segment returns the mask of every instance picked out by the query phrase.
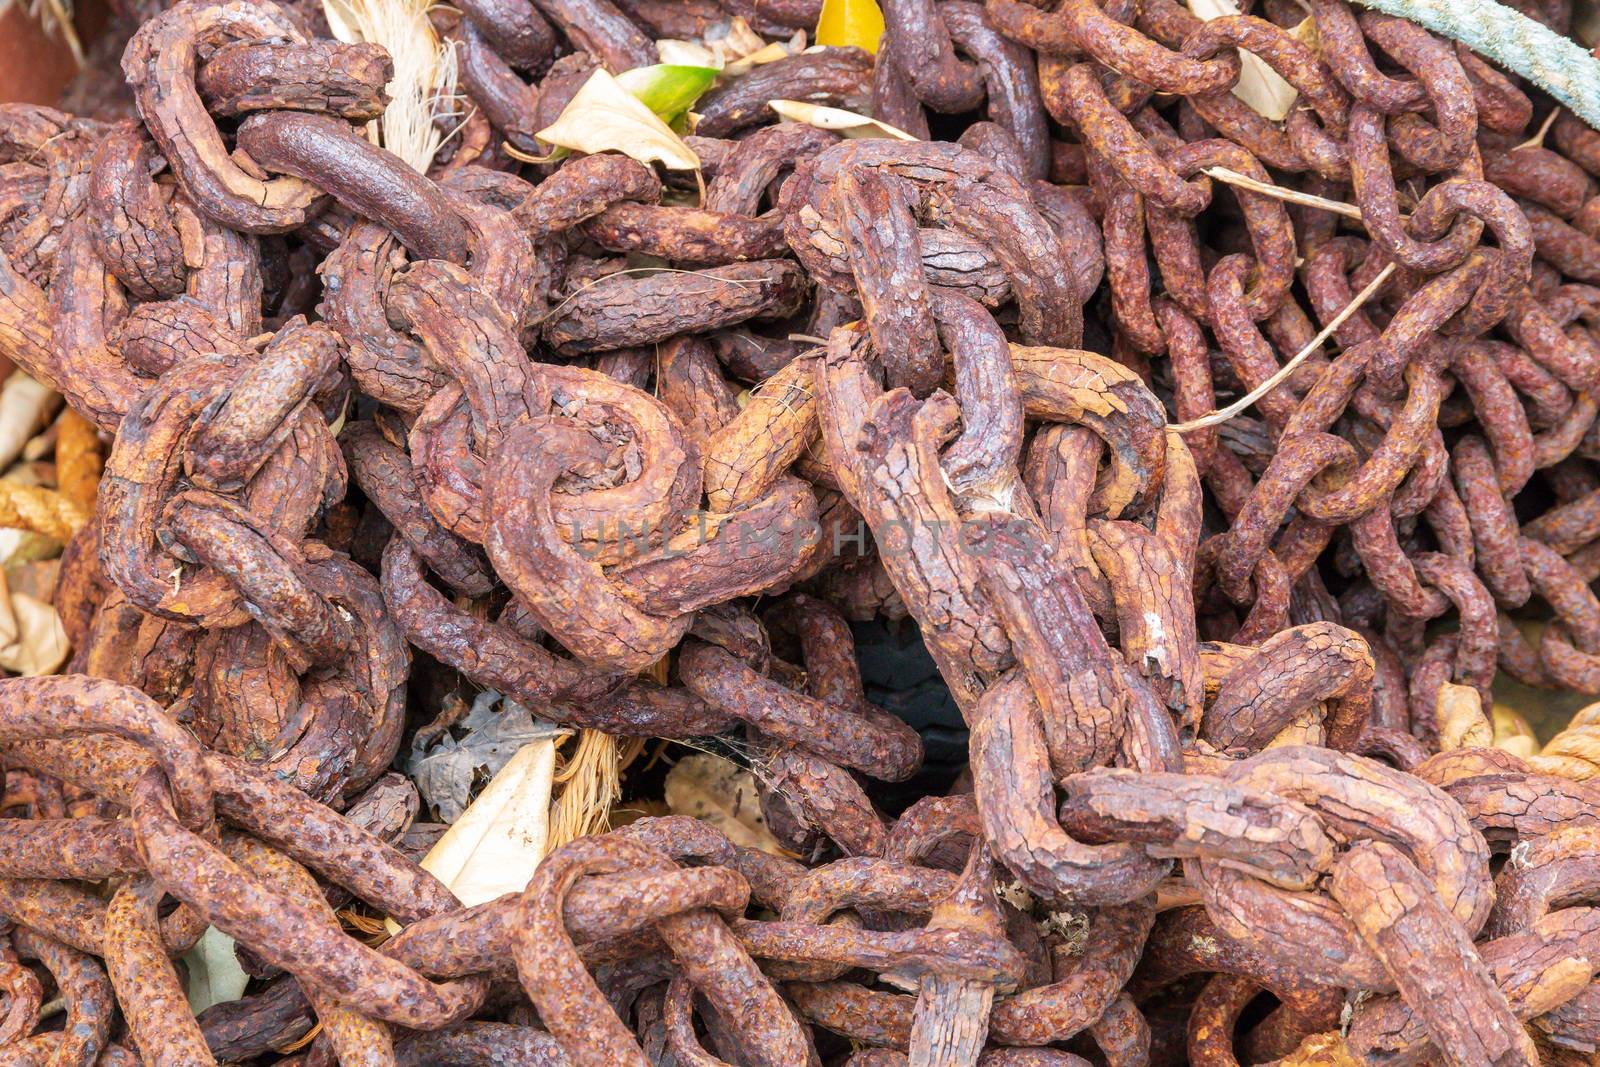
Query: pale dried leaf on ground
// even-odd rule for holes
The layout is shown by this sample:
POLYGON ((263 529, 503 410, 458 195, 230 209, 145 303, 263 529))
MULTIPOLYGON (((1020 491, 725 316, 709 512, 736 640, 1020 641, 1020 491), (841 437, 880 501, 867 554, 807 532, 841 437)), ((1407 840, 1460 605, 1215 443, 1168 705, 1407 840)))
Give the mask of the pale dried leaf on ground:
POLYGON ((21 371, 15 371, 0 389, 0 469, 7 467, 22 454, 29 440, 45 428, 61 405, 61 399, 58 394, 21 371))
POLYGON ((16 639, 0 648, 0 668, 25 676, 35 676, 55 673, 65 664, 70 654, 70 647, 62 624, 55 608, 30 596, 18 593, 11 595, 10 600, 18 631, 16 639))
MULTIPOLYGON (((1298 96, 1298 91, 1260 58, 1241 49, 1241 73, 1232 93, 1270 121, 1280 121, 1288 115, 1298 96)), ((1234 0, 1188 0, 1188 6, 1193 14, 1205 21, 1224 16, 1236 16, 1242 13, 1234 0)), ((1314 24, 1309 17, 1289 31, 1301 42, 1316 45, 1314 24)))
POLYGON ((837 132, 847 138, 884 138, 908 141, 919 140, 914 135, 873 118, 842 109, 793 100, 776 99, 768 101, 768 106, 783 119, 837 132))
POLYGON ((1474 687, 1447 682, 1440 685, 1436 701, 1436 715, 1441 751, 1467 747, 1492 747, 1494 739, 1494 730, 1483 710, 1480 695, 1474 687))
POLYGON ((534 135, 543 143, 584 153, 618 151, 642 163, 660 163, 668 169, 697 170, 701 164, 697 156, 669 126, 604 69, 597 69, 579 90, 555 122, 534 135))
POLYGON ((213 927, 207 929, 198 942, 182 957, 188 972, 187 995, 190 1006, 196 1015, 215 1004, 234 1001, 242 997, 250 980, 235 957, 235 940, 213 927))
POLYGON ((8 566, 57 557, 64 547, 61 541, 25 530, 13 528, 0 528, 0 566, 8 566))
POLYGON ((782 855, 785 851, 768 829, 760 804, 756 781, 752 772, 722 757, 710 754, 697 754, 681 758, 666 777, 665 792, 666 802, 673 813, 701 819, 721 831, 736 844, 782 855))
POLYGON ((467 907, 524 889, 547 848, 551 794, 555 757, 555 740, 547 737, 524 745, 437 842, 420 864, 446 884, 467 907))

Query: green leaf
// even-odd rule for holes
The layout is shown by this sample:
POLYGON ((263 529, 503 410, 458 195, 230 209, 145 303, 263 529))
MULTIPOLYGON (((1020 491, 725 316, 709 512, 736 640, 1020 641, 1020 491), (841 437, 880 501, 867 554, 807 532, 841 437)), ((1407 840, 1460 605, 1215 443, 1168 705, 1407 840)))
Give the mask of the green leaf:
POLYGON ((617 76, 617 82, 669 125, 685 113, 715 81, 719 71, 715 67, 672 64, 658 64, 652 66, 635 68, 617 76))

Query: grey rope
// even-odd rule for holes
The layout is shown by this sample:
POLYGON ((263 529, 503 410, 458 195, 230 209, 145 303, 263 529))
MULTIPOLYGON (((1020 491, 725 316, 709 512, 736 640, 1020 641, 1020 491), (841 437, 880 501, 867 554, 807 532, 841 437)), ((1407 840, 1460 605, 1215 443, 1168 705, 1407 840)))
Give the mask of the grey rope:
POLYGON ((1537 84, 1594 128, 1600 129, 1600 62, 1569 39, 1496 0, 1358 0, 1366 6, 1408 20, 1464 44, 1476 52, 1537 84))

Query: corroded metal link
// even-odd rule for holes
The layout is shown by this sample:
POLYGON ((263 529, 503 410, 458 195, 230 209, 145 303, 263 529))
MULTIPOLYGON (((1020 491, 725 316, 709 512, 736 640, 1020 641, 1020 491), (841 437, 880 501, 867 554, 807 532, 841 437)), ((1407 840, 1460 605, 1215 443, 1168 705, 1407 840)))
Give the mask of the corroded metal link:
POLYGON ((229 4, 209 5, 195 1, 174 10, 170 9, 141 26, 124 53, 122 68, 134 93, 138 111, 198 210, 217 221, 252 233, 279 232, 301 226, 319 195, 314 187, 294 176, 263 180, 248 173, 231 158, 194 85, 200 40, 254 40, 280 38, 299 44, 305 40, 278 8, 229 4))

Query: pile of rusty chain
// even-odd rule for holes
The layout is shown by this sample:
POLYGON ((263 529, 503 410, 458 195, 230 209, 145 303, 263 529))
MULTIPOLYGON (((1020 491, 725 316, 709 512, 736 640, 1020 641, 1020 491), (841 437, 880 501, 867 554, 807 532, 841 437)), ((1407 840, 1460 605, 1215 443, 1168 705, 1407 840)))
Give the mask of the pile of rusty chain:
MULTIPOLYGON (((612 153, 518 164, 593 73, 655 63, 657 38, 695 38, 732 16, 773 37, 817 23, 817 0, 470 0, 439 16, 472 106, 426 176, 365 139, 393 71, 381 47, 332 41, 315 5, 185 0, 141 6, 117 74, 132 96, 94 116, 0 106, 0 353, 58 391, 113 442, 94 520, 66 548, 56 600, 76 653, 68 676, 0 681, 0 1064, 903 1065, 1590 1063, 1600 1043, 1600 790, 1485 744, 1497 670, 1535 687, 1600 692, 1600 136, 1511 76, 1413 25, 1345 3, 1283 1, 1203 22, 1172 0, 890 0, 880 49, 815 48, 726 79, 695 105, 704 188, 612 153), (650 818, 554 850, 523 891, 466 909, 396 841, 416 803, 388 769, 443 678, 507 694, 548 721, 642 738, 738 737, 758 770, 766 822, 798 859, 744 847, 691 818, 650 818), (913 618, 970 731, 969 773, 891 818, 873 794, 922 765, 919 734, 865 697, 850 621, 913 618), (193 1016, 175 960, 212 927, 234 939, 254 981, 247 996, 193 1016), (865 111, 919 138, 851 140, 773 115, 774 97, 865 111), (1282 122, 1235 96, 1243 47, 1299 92, 1282 122), (338 916, 350 900, 400 928, 374 947, 338 916)), ((1567 33, 1565 0, 1527 2, 1529 14, 1567 33)))

